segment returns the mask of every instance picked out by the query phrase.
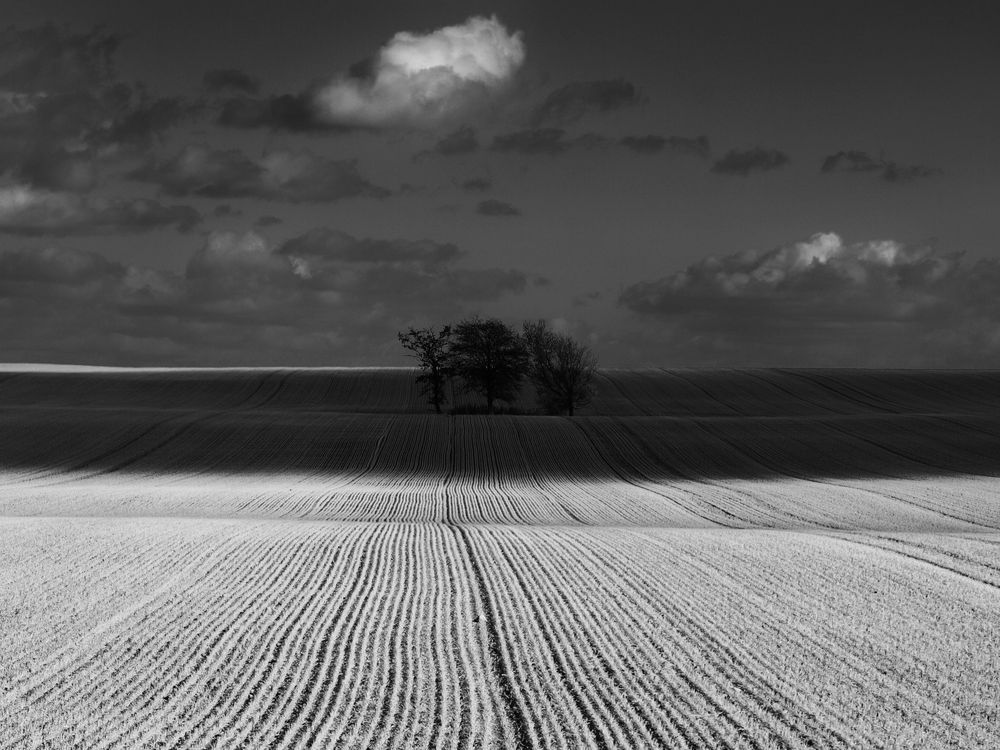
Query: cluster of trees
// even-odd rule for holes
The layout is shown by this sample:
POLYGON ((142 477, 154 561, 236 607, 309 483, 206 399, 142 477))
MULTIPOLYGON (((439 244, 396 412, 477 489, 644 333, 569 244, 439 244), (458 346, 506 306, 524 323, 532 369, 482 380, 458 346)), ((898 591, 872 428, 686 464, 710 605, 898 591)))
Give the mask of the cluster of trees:
POLYGON ((589 403, 597 362, 589 348, 567 335, 552 330, 544 320, 525 322, 519 332, 498 319, 483 319, 477 317, 439 328, 409 329, 398 334, 399 341, 418 362, 421 372, 417 379, 421 383, 431 405, 440 413, 447 400, 448 386, 457 379, 462 390, 479 394, 485 399, 488 412, 492 414, 498 401, 513 403, 519 394, 523 380, 527 379, 535 388, 541 407, 545 413, 574 415, 576 409, 589 403))

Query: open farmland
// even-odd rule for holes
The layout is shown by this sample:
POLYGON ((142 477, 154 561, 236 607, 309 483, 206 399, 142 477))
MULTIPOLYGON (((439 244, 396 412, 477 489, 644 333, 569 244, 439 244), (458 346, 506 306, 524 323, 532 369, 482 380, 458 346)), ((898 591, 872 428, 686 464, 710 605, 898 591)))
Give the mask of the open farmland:
POLYGON ((764 370, 754 371, 602 371, 594 403, 577 417, 429 415, 409 370, 113 370, 6 366, 0 377, 0 748, 398 747, 989 748, 1000 745, 1000 376, 991 372, 764 370))

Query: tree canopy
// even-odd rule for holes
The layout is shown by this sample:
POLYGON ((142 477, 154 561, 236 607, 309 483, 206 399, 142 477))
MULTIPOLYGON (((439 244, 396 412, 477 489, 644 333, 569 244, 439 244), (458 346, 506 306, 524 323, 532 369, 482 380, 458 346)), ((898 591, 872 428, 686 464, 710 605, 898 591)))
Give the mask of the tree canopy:
POLYGON ((432 328, 418 329, 410 328, 405 332, 399 332, 398 338, 403 347, 412 352, 411 356, 416 357, 422 372, 417 378, 417 382, 422 384, 424 392, 428 395, 428 402, 433 405, 437 413, 441 413, 443 404, 446 398, 445 386, 454 373, 452 351, 451 353, 452 333, 451 326, 445 325, 439 331, 432 328))
POLYGON ((486 399, 488 412, 492 414, 497 400, 510 402, 516 400, 528 363, 528 355, 522 340, 515 330, 499 319, 482 319, 475 317, 461 321, 455 326, 452 352, 456 374, 460 376, 466 390, 478 393, 486 399))
POLYGON ((593 380, 596 370, 596 359, 589 349, 566 334, 558 333, 549 328, 545 321, 539 320, 523 324, 523 339, 530 356, 528 376, 535 388, 540 402, 547 413, 574 415, 576 408, 589 404, 592 396, 593 380))
POLYGON ((533 384, 541 407, 546 413, 573 416, 578 408, 590 403, 597 360, 588 348, 568 335, 553 331, 544 320, 525 322, 520 332, 497 318, 483 319, 477 316, 440 328, 409 329, 398 334, 399 341, 418 361, 421 371, 417 379, 422 384, 431 404, 439 414, 446 399, 446 386, 452 378, 457 378, 463 390, 481 395, 485 400, 488 413, 495 413, 497 401, 513 404, 520 393, 522 381, 526 378, 533 384))

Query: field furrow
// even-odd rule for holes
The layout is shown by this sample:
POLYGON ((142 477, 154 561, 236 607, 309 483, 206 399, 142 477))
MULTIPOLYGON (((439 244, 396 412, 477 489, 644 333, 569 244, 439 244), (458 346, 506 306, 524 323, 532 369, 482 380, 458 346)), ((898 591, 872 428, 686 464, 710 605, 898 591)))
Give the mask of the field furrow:
POLYGON ((39 370, 0 371, 0 750, 426 748, 437 750, 628 748, 815 749, 1000 748, 1000 374, 991 372, 807 370, 609 370, 599 373, 593 402, 572 418, 534 414, 529 388, 510 414, 486 415, 476 395, 455 390, 452 414, 435 415, 408 369, 39 370))

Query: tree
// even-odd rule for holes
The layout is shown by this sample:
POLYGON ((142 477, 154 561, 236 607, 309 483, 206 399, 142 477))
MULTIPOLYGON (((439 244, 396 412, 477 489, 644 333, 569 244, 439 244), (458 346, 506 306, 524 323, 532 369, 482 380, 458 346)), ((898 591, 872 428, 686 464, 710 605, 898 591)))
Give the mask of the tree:
POLYGON ((486 399, 489 414, 494 414, 494 401, 499 400, 510 402, 516 399, 520 389, 520 383, 526 372, 528 363, 528 355, 523 342, 514 329, 496 318, 484 320, 476 317, 459 322, 455 328, 452 349, 455 371, 462 379, 465 389, 478 393, 486 399))
POLYGON ((433 405, 437 413, 441 414, 441 407, 445 400, 445 385, 453 374, 451 346, 452 342, 452 328, 446 325, 438 332, 433 328, 419 329, 409 328, 407 332, 398 333, 399 340, 403 347, 411 351, 413 357, 417 359, 422 372, 417 378, 417 382, 423 384, 423 392, 429 396, 428 403, 433 405))
POLYGON ((596 359, 589 348, 565 334, 557 333, 549 328, 544 319, 523 324, 523 336, 530 358, 528 376, 535 388, 542 406, 548 413, 574 415, 576 408, 587 405, 591 400, 593 389, 592 381, 596 372, 596 359))

